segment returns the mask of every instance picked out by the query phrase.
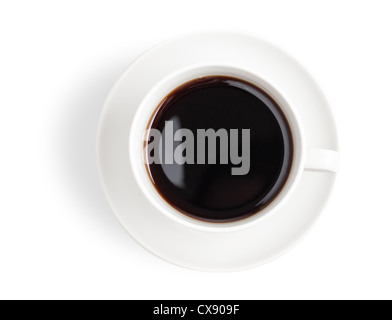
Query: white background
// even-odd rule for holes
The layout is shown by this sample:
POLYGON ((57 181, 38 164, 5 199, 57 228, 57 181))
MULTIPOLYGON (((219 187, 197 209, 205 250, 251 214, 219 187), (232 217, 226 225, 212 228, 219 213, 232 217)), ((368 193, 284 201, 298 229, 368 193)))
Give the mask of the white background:
POLYGON ((333 299, 392 298, 392 150, 392 5, 390 1, 232 1, 228 0, 166 1, 1 1, 0 6, 0 259, 0 299, 22 298, 151 299, 191 298, 198 299, 333 299), (322 217, 309 235, 300 245, 278 260, 253 270, 234 273, 207 273, 185 270, 162 261, 145 251, 126 234, 108 207, 98 180, 95 155, 95 136, 101 107, 110 88, 126 66, 139 54, 158 41, 183 32, 210 27, 231 27, 251 31, 271 40, 295 57, 313 74, 325 93, 333 109, 338 127, 343 160, 335 189, 322 217))

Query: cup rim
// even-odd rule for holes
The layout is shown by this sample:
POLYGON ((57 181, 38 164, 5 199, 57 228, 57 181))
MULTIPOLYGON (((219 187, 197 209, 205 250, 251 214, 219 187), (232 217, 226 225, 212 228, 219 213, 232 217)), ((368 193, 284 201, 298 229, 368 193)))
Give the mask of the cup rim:
POLYGON ((160 212, 176 222, 191 228, 204 231, 229 232, 253 226, 270 217, 284 204, 296 187, 304 170, 304 151, 306 150, 301 123, 295 108, 275 85, 260 75, 250 71, 246 68, 236 65, 212 62, 208 63, 190 65, 175 71, 166 76, 155 84, 145 96, 138 107, 133 119, 129 136, 129 158, 133 174, 141 191, 153 206, 160 212), (248 217, 230 222, 212 222, 199 220, 188 216, 176 210, 162 197, 153 185, 144 162, 143 145, 146 129, 156 109, 165 96, 186 82, 208 75, 232 76, 249 82, 262 89, 275 100, 284 113, 290 126, 293 137, 293 159, 289 175, 283 187, 268 206, 248 217))

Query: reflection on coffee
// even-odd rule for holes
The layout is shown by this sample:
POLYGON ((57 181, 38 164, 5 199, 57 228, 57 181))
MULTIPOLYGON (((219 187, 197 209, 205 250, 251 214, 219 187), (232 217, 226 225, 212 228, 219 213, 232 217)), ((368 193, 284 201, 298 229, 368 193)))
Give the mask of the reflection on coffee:
POLYGON ((224 76, 208 76, 190 81, 177 88, 166 96, 157 108, 150 121, 145 140, 145 161, 152 182, 159 193, 172 207, 190 217, 209 222, 230 222, 248 217, 260 211, 273 201, 284 186, 290 173, 293 155, 293 139, 289 124, 280 107, 266 92, 250 83, 236 78, 224 76))

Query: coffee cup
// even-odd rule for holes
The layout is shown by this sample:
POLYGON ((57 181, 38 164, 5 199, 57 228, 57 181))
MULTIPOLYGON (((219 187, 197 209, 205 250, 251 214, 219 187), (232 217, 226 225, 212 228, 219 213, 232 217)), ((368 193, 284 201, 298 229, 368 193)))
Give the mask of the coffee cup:
MULTIPOLYGON (((141 102, 134 117, 129 137, 129 151, 131 167, 138 185, 152 206, 169 219, 193 229, 215 232, 228 232, 250 227, 273 215, 288 200, 295 190, 305 170, 318 171, 322 174, 332 174, 338 171, 339 155, 337 151, 320 148, 309 148, 300 116, 294 105, 281 89, 260 74, 237 65, 230 65, 212 62, 207 64, 191 65, 171 73, 154 85, 141 102), (184 130, 189 133, 194 131, 169 122, 174 116, 160 119, 166 129, 173 125, 170 139, 162 132, 161 141, 155 144, 163 149, 162 154, 154 155, 155 159, 160 159, 162 163, 155 163, 157 173, 166 174, 165 183, 160 185, 156 183, 159 178, 153 171, 148 146, 151 141, 152 124, 157 121, 157 115, 168 113, 165 108, 173 108, 173 101, 177 101, 177 109, 181 100, 181 114, 192 118, 192 114, 197 115, 199 125, 203 122, 203 118, 208 119, 200 130, 206 131, 215 126, 214 119, 218 124, 212 132, 216 134, 219 129, 224 137, 228 137, 227 146, 231 146, 232 137, 229 133, 235 133, 243 152, 241 166, 235 163, 228 172, 231 158, 227 155, 235 154, 239 158, 239 152, 233 153, 231 147, 224 158, 221 154, 215 158, 215 163, 208 163, 211 153, 206 147, 207 153, 201 157, 196 147, 192 157, 187 156, 188 162, 174 163, 177 158, 181 160, 181 154, 176 158, 174 144, 180 145, 183 141, 184 130), (183 202, 181 197, 187 193, 179 187, 179 183, 166 178, 174 169, 180 172, 200 170, 196 180, 204 181, 208 186, 204 193, 202 182, 190 198, 183 202), (235 201, 248 196, 247 203, 251 203, 253 194, 259 189, 263 190, 269 187, 270 196, 267 202, 244 214, 239 214, 234 218, 226 218, 225 213, 241 207, 235 201), (249 162, 250 170, 246 170, 244 152, 247 140, 243 139, 249 132, 250 150, 249 162), (226 94, 233 94, 233 100, 249 99, 250 103, 255 105, 253 109, 240 103, 233 105, 226 94), (208 95, 210 99, 199 107, 191 101, 208 95), (213 100, 219 111, 210 114, 208 102, 213 100), (255 102, 265 104, 266 113, 261 115, 255 102), (221 119, 227 113, 224 128, 218 127, 223 123, 221 119), (279 174, 283 177, 278 185, 278 179, 270 180, 279 174), (180 132, 181 139, 174 139, 176 132, 180 132), (226 123, 233 123, 239 128, 232 128, 226 123), (203 114, 197 113, 197 108, 204 110, 203 114), (236 119, 230 121, 230 111, 236 119), (220 99, 214 99, 214 94, 219 94, 220 99), (276 137, 276 132, 282 132, 282 136, 276 137), (163 162, 168 159, 173 162, 169 164, 163 162), (285 139, 284 127, 288 127, 285 139), (210 211, 214 218, 208 219, 210 211), (252 136, 253 131, 257 131, 257 136, 252 136), (184 208, 181 203, 189 203, 184 208), (241 111, 247 114, 243 118, 241 111), (236 176, 233 172, 242 173, 236 176), (260 119, 260 126, 256 125, 260 119), (282 168, 286 162, 286 169, 282 168), (247 120, 250 124, 247 129, 247 120), (167 191, 170 187, 173 191, 167 191)), ((220 139, 219 145, 215 143, 215 155, 225 149, 220 139)), ((192 140, 196 146, 199 142, 197 134, 192 140)))

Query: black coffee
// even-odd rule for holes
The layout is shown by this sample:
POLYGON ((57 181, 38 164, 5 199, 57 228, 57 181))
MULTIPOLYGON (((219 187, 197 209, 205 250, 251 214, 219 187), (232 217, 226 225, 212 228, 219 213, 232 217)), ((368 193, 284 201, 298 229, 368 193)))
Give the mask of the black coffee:
POLYGON ((150 121, 148 135, 146 139, 146 161, 150 177, 157 190, 170 205, 184 214, 200 220, 212 222, 230 222, 248 217, 258 212, 270 204, 283 188, 290 173, 293 155, 293 138, 288 122, 278 104, 261 89, 243 80, 225 76, 208 76, 185 83, 166 96, 160 104, 150 121))

